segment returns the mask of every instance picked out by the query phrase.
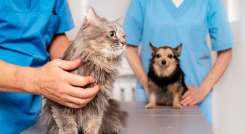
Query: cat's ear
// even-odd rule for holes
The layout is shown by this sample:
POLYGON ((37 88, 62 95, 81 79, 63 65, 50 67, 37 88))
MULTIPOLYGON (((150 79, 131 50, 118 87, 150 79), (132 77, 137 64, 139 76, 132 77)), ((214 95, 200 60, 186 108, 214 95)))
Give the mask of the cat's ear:
POLYGON ((117 18, 117 19, 113 21, 114 23, 121 24, 122 20, 122 17, 121 17, 117 18))
POLYGON ((157 49, 150 41, 149 46, 151 47, 152 53, 156 53, 157 49))
POLYGON ((92 7, 90 7, 87 12, 86 16, 85 17, 84 24, 86 25, 91 24, 96 25, 100 25, 100 18, 92 7))
POLYGON ((175 48, 174 49, 175 54, 178 58, 180 56, 183 48, 183 44, 181 43, 175 48))

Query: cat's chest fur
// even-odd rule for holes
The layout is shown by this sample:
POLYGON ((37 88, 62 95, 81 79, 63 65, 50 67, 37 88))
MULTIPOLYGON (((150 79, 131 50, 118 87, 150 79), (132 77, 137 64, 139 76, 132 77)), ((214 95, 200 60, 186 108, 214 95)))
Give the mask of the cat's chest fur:
POLYGON ((88 53, 85 49, 83 52, 82 50, 79 57, 82 61, 81 66, 77 69, 72 72, 72 73, 77 74, 83 76, 92 76, 95 80, 95 84, 99 85, 102 89, 103 90, 111 90, 109 89, 116 77, 118 73, 117 68, 118 62, 119 64, 119 59, 113 60, 108 60, 103 57, 94 55, 89 52, 88 53))
POLYGON ((95 83, 93 84, 88 85, 85 87, 90 87, 94 86, 94 84, 98 85, 100 88, 100 90, 96 96, 87 106, 80 110, 79 111, 87 113, 87 112, 92 111, 102 110, 106 109, 108 101, 112 97, 111 94, 112 86, 113 82, 116 78, 118 73, 117 68, 118 63, 119 65, 120 59, 115 59, 109 60, 101 56, 97 56, 94 52, 89 50, 85 48, 80 49, 74 46, 71 46, 66 53, 63 59, 66 60, 73 60, 79 58, 81 59, 81 66, 75 70, 71 72, 71 73, 83 76, 91 76, 95 79, 95 83))
MULTIPOLYGON (((106 69, 102 66, 104 65, 95 65, 97 64, 92 61, 88 60, 87 61, 83 61, 82 65, 73 73, 84 76, 91 76, 95 79, 95 83, 99 85, 99 86, 103 86, 107 85, 108 86, 112 84, 115 79, 117 75, 117 71, 115 67, 109 67, 106 69)), ((108 64, 110 64, 109 62, 108 64)), ((106 66, 108 66, 107 64, 106 66)))

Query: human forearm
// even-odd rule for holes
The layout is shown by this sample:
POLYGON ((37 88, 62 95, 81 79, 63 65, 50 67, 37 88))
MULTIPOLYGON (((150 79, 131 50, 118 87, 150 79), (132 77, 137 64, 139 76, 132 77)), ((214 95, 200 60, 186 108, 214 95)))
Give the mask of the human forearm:
POLYGON ((50 55, 51 60, 52 59, 56 59, 62 57, 62 55, 63 55, 65 51, 68 47, 70 43, 67 36, 65 35, 67 34, 58 34, 60 35, 56 35, 50 45, 49 51, 50 55))
POLYGON ((218 55, 214 65, 213 68, 212 68, 207 76, 200 86, 200 87, 204 92, 206 94, 210 92, 210 91, 219 80, 222 76, 227 68, 231 60, 232 56, 232 49, 229 49, 218 53, 218 55))
POLYGON ((82 76, 69 73, 69 71, 74 69, 80 66, 80 60, 68 61, 60 60, 59 58, 48 63, 42 67, 37 68, 25 67, 18 66, 7 63, 3 61, 0 61, 0 77, 0 92, 23 92, 28 93, 45 96, 45 97, 58 103, 69 107, 76 108, 80 108, 84 106, 93 99, 99 90, 98 86, 87 88, 85 86, 94 82, 93 78, 89 76, 82 76))
MULTIPOLYGON (((7 63, 3 61, 0 61, 0 76, 4 76, 5 77, 0 77, 0 92, 26 92, 33 93, 32 88, 33 90, 32 84, 33 82, 32 81, 33 79, 31 78, 36 71, 36 69, 29 67, 23 67, 7 63)), ((55 36, 50 46, 49 50, 51 59, 55 59, 61 57, 69 45, 69 43, 68 39, 65 34, 60 34, 55 36)))
POLYGON ((136 76, 140 82, 144 87, 146 87, 147 81, 147 76, 145 72, 144 71, 140 58, 138 52, 138 48, 133 46, 128 46, 127 51, 127 53, 128 61, 130 65, 136 76))
POLYGON ((216 83, 217 83, 224 73, 228 66, 231 60, 232 55, 232 51, 233 50, 229 49, 218 53, 218 56, 215 62, 215 63, 205 79, 204 80, 199 87, 189 87, 188 91, 183 95, 183 99, 181 102, 182 105, 186 106, 190 106, 195 105, 203 101, 208 94, 213 88, 216 83))
POLYGON ((24 67, 18 66, 4 62, 5 61, 0 61, 0 76, 3 76, 1 77, 0 78, 0 92, 31 92, 28 87, 31 82, 31 77, 30 77, 34 70, 32 68, 28 67, 24 67))

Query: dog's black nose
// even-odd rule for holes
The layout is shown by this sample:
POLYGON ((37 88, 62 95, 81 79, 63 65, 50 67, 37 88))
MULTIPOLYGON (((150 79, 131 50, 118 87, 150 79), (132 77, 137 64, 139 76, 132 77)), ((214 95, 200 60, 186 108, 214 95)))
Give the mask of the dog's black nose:
POLYGON ((166 60, 162 60, 161 64, 164 65, 166 64, 166 60))

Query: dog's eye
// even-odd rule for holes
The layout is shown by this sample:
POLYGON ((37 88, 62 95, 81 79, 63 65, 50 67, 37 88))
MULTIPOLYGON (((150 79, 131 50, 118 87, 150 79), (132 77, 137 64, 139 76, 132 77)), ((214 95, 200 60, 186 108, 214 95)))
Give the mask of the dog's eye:
POLYGON ((168 58, 172 59, 170 58, 173 58, 173 56, 174 55, 170 54, 169 53, 168 58))
POLYGON ((160 54, 156 54, 156 57, 159 58, 161 57, 160 54))

